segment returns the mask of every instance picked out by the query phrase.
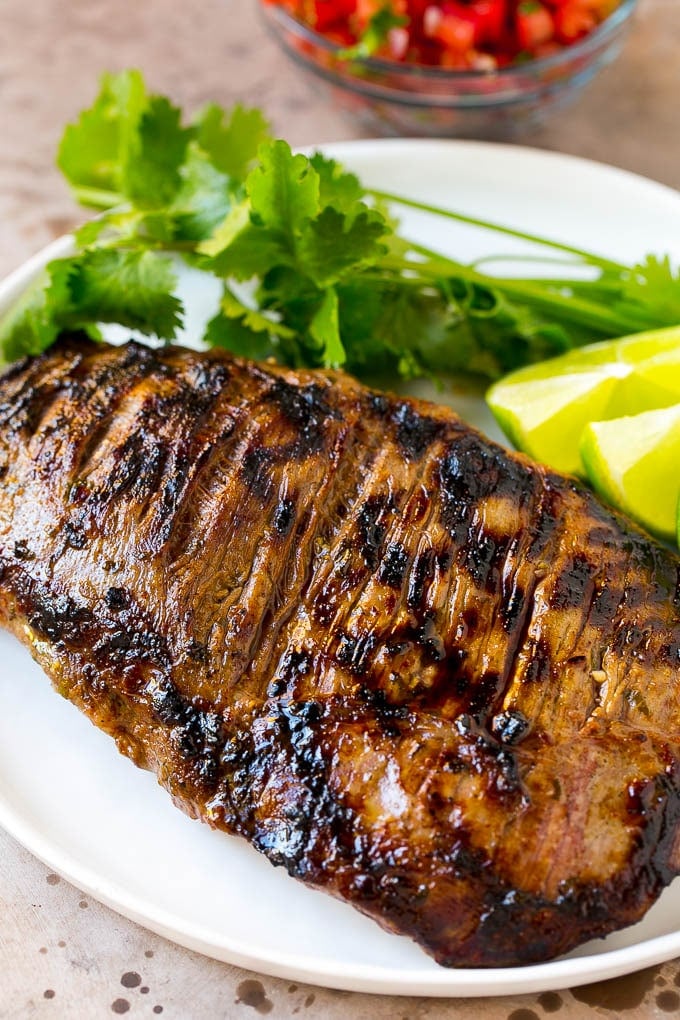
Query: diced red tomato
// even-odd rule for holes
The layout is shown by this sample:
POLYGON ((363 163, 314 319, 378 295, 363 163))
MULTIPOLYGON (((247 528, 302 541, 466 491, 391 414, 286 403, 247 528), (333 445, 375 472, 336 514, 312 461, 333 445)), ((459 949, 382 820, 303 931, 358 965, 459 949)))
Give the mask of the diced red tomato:
POLYGON ((538 0, 522 0, 517 7, 516 18, 516 25, 517 39, 521 49, 530 52, 554 39, 555 31, 555 24, 553 16, 546 6, 538 0))
POLYGON ((475 13, 478 29, 477 39, 479 44, 495 44, 502 35, 505 24, 508 18, 509 8, 508 0, 477 0, 470 6, 475 13))
POLYGON ((567 44, 571 43, 590 32, 598 23, 596 11, 592 4, 581 0, 571 0, 562 4, 555 14, 556 34, 560 41, 567 44))
POLYGON ((441 43, 445 48, 453 51, 458 54, 466 54, 474 47, 476 40, 475 26, 472 20, 465 16, 464 9, 461 17, 460 4, 447 4, 442 6, 441 15, 438 19, 431 18, 433 28, 429 36, 441 43))
POLYGON ((508 13, 508 4, 506 0, 450 0, 446 1, 434 6, 439 6, 445 15, 453 15, 470 23, 474 30, 474 45, 497 42, 503 32, 508 13))
POLYGON ((307 10, 306 21, 322 33, 353 14, 356 6, 356 0, 308 0, 303 5, 307 10))
POLYGON ((389 26, 378 52, 380 56, 402 61, 460 69, 492 70, 515 62, 548 56, 577 41, 595 29, 619 4, 621 0, 263 0, 284 7, 296 17, 341 45, 347 45, 357 41, 377 16, 387 12, 406 19, 406 24, 389 26))

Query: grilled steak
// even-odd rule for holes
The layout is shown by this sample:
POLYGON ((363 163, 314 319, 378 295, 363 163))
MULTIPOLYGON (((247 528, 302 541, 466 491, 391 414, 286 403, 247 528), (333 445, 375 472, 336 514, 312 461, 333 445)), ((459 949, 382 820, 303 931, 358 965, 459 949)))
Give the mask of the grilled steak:
POLYGON ((499 966, 541 961, 639 919, 680 868, 680 639, 677 559, 603 506, 576 482, 503 451, 441 407, 377 394, 342 375, 288 370, 179 349, 111 348, 70 336, 43 356, 14 366, 0 381, 0 622, 26 642, 59 691, 81 708, 137 765, 154 770, 179 807, 217 828, 241 835, 292 876, 342 897, 393 931, 409 934, 445 966, 499 966))

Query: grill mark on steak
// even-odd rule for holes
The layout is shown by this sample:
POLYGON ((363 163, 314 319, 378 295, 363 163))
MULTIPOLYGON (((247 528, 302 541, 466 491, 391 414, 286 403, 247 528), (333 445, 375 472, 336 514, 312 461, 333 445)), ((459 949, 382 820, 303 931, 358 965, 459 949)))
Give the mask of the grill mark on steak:
POLYGON ((392 420, 396 426, 396 440, 408 461, 419 460, 431 446, 434 440, 440 436, 444 430, 443 423, 417 412, 409 402, 403 402, 397 404, 392 413, 392 420))
MULTIPOLYGON (((308 613, 318 622, 323 614, 317 601, 318 595, 310 590, 315 579, 323 573, 324 565, 331 564, 340 539, 336 522, 343 520, 347 502, 360 503, 361 478, 357 476, 357 460, 363 460, 364 469, 368 469, 378 447, 377 443, 364 442, 346 426, 338 431, 330 458, 336 470, 328 473, 316 484, 312 512, 298 524, 298 530, 285 545, 279 540, 277 563, 282 567, 282 578, 274 583, 276 597, 260 632, 261 642, 259 650, 253 650, 252 671, 255 675, 273 676, 277 693, 293 698, 298 696, 298 683, 304 673, 299 667, 304 661, 310 668, 312 660, 297 648, 299 640, 296 634, 298 623, 295 618, 303 614, 302 606, 308 605, 308 613), (298 661, 298 668, 291 673, 289 663, 298 661)), ((361 408, 357 407, 355 413, 358 421, 361 408)), ((304 483, 298 479, 298 490, 304 483)), ((324 612, 329 608, 326 602, 324 612)))
POLYGON ((17 435, 23 433, 24 437, 32 435, 44 411, 50 408, 52 401, 44 398, 56 395, 61 384, 61 378, 76 368, 82 356, 77 352, 67 353, 52 366, 45 357, 22 361, 3 378, 7 380, 8 385, 3 388, 3 395, 0 401, 0 427, 8 429, 10 433, 17 435))
MULTIPOLYGON (((149 524, 149 530, 158 529, 158 548, 167 543, 176 526, 176 521, 194 478, 199 475, 203 466, 210 457, 216 438, 205 426, 228 382, 228 370, 224 365, 205 365, 184 377, 178 390, 155 410, 159 426, 166 416, 178 431, 178 436, 171 449, 171 455, 162 479, 161 498, 152 508, 155 517, 154 522, 149 524)), ((230 422, 220 432, 219 441, 229 435, 229 429, 234 426, 230 422)))
POLYGON ((97 371, 85 376, 79 383, 80 388, 81 415, 69 433, 68 442, 64 442, 63 425, 58 418, 50 420, 49 428, 52 448, 52 460, 66 456, 74 479, 70 496, 78 492, 78 476, 80 472, 87 473, 92 456, 104 444, 114 416, 120 414, 121 404, 132 388, 154 370, 153 352, 149 350, 144 357, 137 359, 132 351, 127 352, 125 357, 118 363, 103 363, 97 371))
MULTIPOLYGON (((357 472, 357 485, 346 505, 337 529, 321 546, 321 553, 315 565, 315 572, 302 594, 310 616, 325 626, 331 625, 343 607, 346 616, 361 595, 365 583, 381 568, 381 549, 388 541, 389 529, 402 511, 408 493, 398 484, 386 495, 381 495, 375 490, 376 481, 384 470, 385 454, 381 433, 370 426, 374 423, 369 419, 367 428, 358 422, 358 433, 354 447, 355 458, 342 473, 345 478, 351 469, 357 472), (382 506, 385 519, 381 527, 380 543, 366 554, 366 507, 377 501, 382 506), (343 604, 343 599, 353 592, 352 600, 343 604)), ((337 491, 342 491, 342 479, 337 491)), ((365 412, 370 412, 370 408, 361 408, 365 412)))
MULTIPOLYGON (((127 598, 125 608, 117 608, 115 617, 102 618, 99 612, 66 594, 56 595, 45 582, 32 579, 24 569, 4 558, 0 558, 0 583, 11 585, 17 612, 25 615, 29 626, 39 639, 50 641, 60 648, 76 653, 90 652, 94 667, 102 671, 128 665, 149 664, 167 671, 170 665, 171 657, 165 638, 155 629, 153 622, 141 607, 131 604, 127 598)), ((107 598, 107 608, 111 601, 107 598)))
POLYGON ((122 752, 155 772, 181 807, 217 827, 241 834, 291 874, 343 897, 388 927, 410 934, 446 965, 499 965, 544 959, 638 919, 680 868, 679 560, 608 511, 575 483, 502 452, 443 409, 370 393, 346 377, 249 364, 220 353, 102 347, 75 337, 7 372, 0 386, 0 619, 27 643, 61 691, 113 736, 122 752))
MULTIPOLYGON (((370 559, 356 560, 349 554, 356 546, 355 532, 363 533, 366 504, 375 499, 374 485, 382 484, 381 477, 385 469, 385 459, 391 456, 390 451, 374 462, 359 501, 359 512, 348 517, 344 543, 329 551, 328 562, 332 568, 337 559, 342 565, 331 582, 338 596, 335 620, 341 612, 345 623, 337 623, 329 632, 326 652, 369 689, 380 684, 380 676, 375 676, 375 655, 384 650, 390 637, 369 623, 371 610, 376 601, 389 604, 392 617, 405 620, 393 635, 410 647, 416 642, 425 646, 429 651, 438 638, 423 600, 424 590, 419 591, 417 559, 428 554, 416 547, 409 553, 402 543, 405 534, 412 533, 415 523, 426 533, 426 524, 423 513, 423 493, 437 450, 436 446, 428 451, 427 457, 421 454, 421 465, 409 468, 408 484, 402 485, 397 476, 391 485, 388 499, 389 513, 382 528, 381 545, 386 549, 385 562, 381 560, 379 547, 370 559), (394 590, 396 598, 385 598, 384 583, 394 590)), ((376 434, 384 436, 382 423, 377 423, 376 434)), ((390 692, 389 696, 393 701, 397 692, 390 692)), ((408 695, 413 696, 413 688, 408 688, 408 695)), ((428 500, 427 513, 432 508, 428 500)), ((445 431, 440 424, 439 433, 445 431)), ((325 659, 321 665, 327 667, 325 659)))

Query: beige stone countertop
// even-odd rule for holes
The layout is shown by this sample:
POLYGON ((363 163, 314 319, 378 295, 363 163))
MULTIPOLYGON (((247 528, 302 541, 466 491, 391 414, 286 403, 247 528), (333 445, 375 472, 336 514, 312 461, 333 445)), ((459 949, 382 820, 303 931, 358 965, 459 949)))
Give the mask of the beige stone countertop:
MULTIPOLYGON (((310 88, 267 37, 257 15, 255 0, 205 0, 176 4, 163 0, 3 0, 0 7, 0 276, 81 219, 52 164, 62 125, 92 99, 101 71, 140 66, 155 90, 167 92, 191 110, 211 99, 227 105, 237 101, 263 106, 278 132, 296 144, 362 137, 362 129, 310 88)), ((326 990, 246 972, 181 949, 106 909, 53 874, 0 830, 0 1020, 37 1016, 77 1020, 118 1015, 181 1019, 255 1016, 332 1018, 498 1020, 536 1020, 554 1015, 562 1020, 593 1017, 665 1017, 680 1014, 680 960, 628 977, 582 988, 513 998, 448 1000, 372 996, 326 990)), ((680 187, 680 0, 641 0, 635 28, 620 59, 594 82, 577 105, 523 142, 589 157, 680 187)))

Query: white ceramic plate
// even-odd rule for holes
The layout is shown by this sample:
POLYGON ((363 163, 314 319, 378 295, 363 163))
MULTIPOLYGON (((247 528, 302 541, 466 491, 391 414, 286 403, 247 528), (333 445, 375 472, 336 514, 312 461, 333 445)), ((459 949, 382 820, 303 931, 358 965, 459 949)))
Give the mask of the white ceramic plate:
MULTIPOLYGON (((680 883, 670 887, 641 924, 550 963, 514 969, 448 970, 437 966, 407 939, 390 935, 346 905, 298 884, 238 839, 218 834, 180 814, 151 777, 118 755, 112 742, 55 693, 22 646, 0 633, 0 824, 36 855, 77 886, 127 916, 181 944, 217 958, 269 974, 356 991, 445 996, 489 996, 561 988, 624 974, 680 955, 680 883)), ((383 141, 351 143, 325 147, 371 184, 541 233, 626 260, 666 250, 680 260, 680 196, 668 189, 620 171, 550 153, 473 143, 383 141)), ((404 214, 404 229, 417 239, 470 258, 498 250, 499 239, 478 230, 404 214)), ((67 251, 68 240, 53 245, 0 285, 0 311, 18 294, 47 259, 67 251)), ((191 335, 214 293, 186 273, 181 285, 194 310, 189 329, 191 335)), ((477 423, 490 425, 480 401, 462 400, 462 412, 477 423)))

